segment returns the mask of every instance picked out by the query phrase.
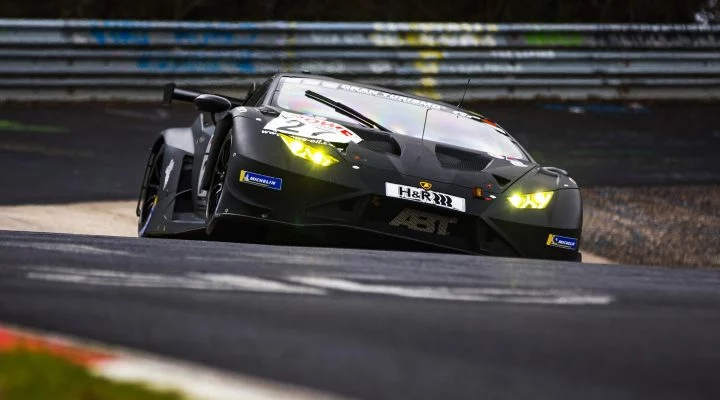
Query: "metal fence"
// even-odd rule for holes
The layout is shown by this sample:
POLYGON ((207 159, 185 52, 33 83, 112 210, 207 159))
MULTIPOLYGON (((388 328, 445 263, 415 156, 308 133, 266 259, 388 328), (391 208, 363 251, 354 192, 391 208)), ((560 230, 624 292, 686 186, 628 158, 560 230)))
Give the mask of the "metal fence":
POLYGON ((720 97, 720 26, 672 25, 512 24, 367 23, 324 23, 296 22, 220 23, 66 20, 24 20, 0 19, 0 98, 22 100, 86 100, 90 99, 159 100, 161 86, 167 82, 242 96, 253 81, 258 82, 278 71, 308 71, 397 88, 441 100, 456 101, 471 78, 467 99, 523 99, 542 98, 589 99, 715 99, 720 97))

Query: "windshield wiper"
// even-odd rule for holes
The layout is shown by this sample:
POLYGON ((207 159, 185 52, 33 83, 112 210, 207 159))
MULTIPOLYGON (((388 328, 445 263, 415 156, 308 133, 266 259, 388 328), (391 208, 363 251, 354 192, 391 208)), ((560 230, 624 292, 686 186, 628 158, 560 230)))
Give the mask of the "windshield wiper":
POLYGON ((333 100, 320 94, 310 90, 305 90, 305 96, 307 97, 332 108, 338 113, 351 118, 368 127, 392 134, 393 132, 354 109, 342 103, 333 100))

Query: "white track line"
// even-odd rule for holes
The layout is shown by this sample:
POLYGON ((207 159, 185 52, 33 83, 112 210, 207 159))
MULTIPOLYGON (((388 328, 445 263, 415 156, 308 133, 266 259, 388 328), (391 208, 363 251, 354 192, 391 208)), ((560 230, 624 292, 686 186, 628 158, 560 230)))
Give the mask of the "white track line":
POLYGON ((514 303, 523 304, 590 305, 606 305, 613 301, 612 296, 607 295, 585 294, 577 291, 546 289, 519 289, 464 287, 424 286, 402 286, 386 284, 374 284, 363 283, 342 279, 319 277, 294 276, 289 278, 290 281, 320 288, 342 291, 395 296, 418 299, 476 302, 514 303))

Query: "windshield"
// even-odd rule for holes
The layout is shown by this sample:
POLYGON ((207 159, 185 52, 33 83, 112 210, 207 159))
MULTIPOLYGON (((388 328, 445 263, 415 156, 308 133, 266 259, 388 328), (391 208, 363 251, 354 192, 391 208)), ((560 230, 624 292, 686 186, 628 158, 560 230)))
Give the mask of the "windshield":
POLYGON ((504 130, 490 121, 482 122, 481 118, 456 110, 446 111, 428 110, 426 125, 423 139, 486 152, 491 154, 504 156, 522 160, 527 160, 525 153, 504 130))
POLYGON ((328 118, 352 125, 359 125, 356 120, 336 111, 332 107, 307 97, 305 91, 310 90, 335 101, 351 107, 396 134, 406 135, 460 147, 487 152, 497 156, 504 156, 523 160, 527 160, 527 156, 511 137, 493 123, 476 116, 443 105, 386 92, 337 82, 308 78, 284 77, 281 82, 273 103, 283 109, 294 112, 328 118))

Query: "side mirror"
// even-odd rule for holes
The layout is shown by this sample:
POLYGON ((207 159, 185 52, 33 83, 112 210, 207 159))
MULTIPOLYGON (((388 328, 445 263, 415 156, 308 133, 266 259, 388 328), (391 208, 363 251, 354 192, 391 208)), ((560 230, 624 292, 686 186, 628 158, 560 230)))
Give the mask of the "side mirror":
POLYGON ((232 108, 231 102, 227 99, 223 97, 215 95, 209 94, 203 94, 196 97, 193 101, 194 105, 197 110, 202 112, 217 113, 221 112, 226 111, 232 108))

